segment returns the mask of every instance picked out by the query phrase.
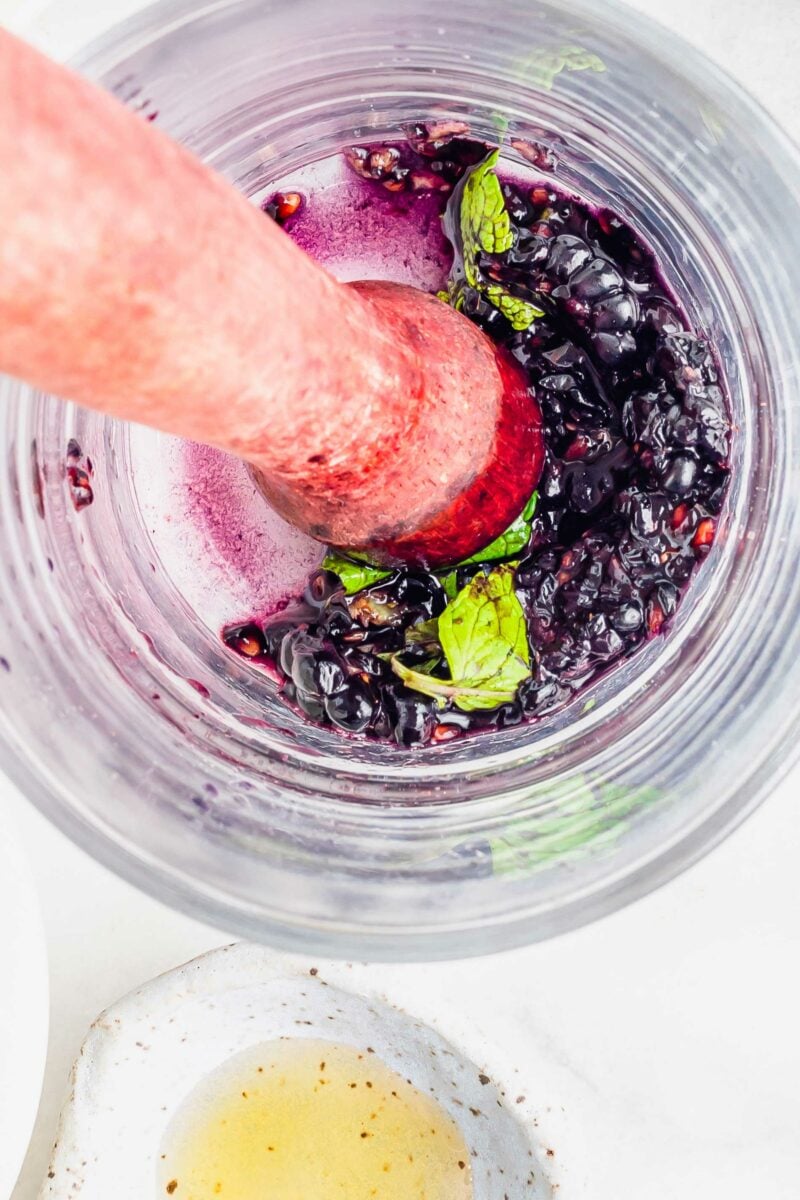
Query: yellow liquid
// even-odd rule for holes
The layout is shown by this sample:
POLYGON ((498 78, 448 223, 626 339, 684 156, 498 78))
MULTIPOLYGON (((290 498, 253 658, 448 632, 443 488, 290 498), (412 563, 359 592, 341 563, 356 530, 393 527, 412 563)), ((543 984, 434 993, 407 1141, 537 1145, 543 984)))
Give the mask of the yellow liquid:
POLYGON ((236 1057, 206 1078, 183 1104, 170 1125, 160 1152, 157 1197, 172 1196, 174 1200, 362 1200, 470 1200, 472 1194, 469 1152, 457 1126, 437 1103, 408 1083, 372 1053, 324 1041, 293 1039, 265 1044, 236 1057))

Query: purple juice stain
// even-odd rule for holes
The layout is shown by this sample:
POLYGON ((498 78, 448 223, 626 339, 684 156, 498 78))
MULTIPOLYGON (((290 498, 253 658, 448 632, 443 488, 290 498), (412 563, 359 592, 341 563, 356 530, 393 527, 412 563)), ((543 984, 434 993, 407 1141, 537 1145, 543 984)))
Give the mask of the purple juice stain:
POLYGON ((181 455, 182 483, 182 503, 193 527, 201 530, 214 563, 249 592, 259 613, 265 615, 278 610, 291 599, 320 560, 324 549, 285 522, 265 504, 248 467, 240 460, 215 449, 195 443, 185 443, 181 455))
POLYGON ((412 285, 430 291, 437 291, 444 285, 452 263, 452 250, 443 232, 441 218, 446 195, 436 190, 388 192, 377 181, 347 178, 306 201, 285 227, 297 244, 342 279, 379 278, 412 285))

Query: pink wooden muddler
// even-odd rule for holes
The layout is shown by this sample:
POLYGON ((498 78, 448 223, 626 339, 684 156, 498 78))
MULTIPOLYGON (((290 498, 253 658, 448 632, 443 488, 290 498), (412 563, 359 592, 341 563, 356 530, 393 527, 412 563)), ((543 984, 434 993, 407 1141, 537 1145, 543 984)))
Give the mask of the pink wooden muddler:
POLYGON ((500 358, 477 327, 435 298, 408 288, 379 283, 340 284, 310 259, 269 219, 194 156, 104 92, 0 29, 0 370, 90 407, 231 451, 257 467, 266 496, 289 520, 321 540, 382 556, 438 564, 454 561, 484 546, 515 518, 536 485, 543 460, 539 413, 516 366, 500 358))

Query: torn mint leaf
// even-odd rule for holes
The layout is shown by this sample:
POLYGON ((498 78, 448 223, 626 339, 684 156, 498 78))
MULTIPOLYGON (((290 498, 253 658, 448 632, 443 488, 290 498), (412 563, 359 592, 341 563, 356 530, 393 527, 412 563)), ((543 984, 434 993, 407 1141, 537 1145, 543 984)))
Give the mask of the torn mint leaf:
POLYGON ((414 669, 417 674, 422 674, 430 677, 433 671, 437 669, 440 665, 442 660, 440 655, 431 657, 431 658, 421 663, 416 664, 414 669))
POLYGON ((525 548, 531 536, 531 527, 538 500, 538 492, 534 492, 522 512, 503 534, 498 537, 482 550, 458 565, 464 565, 472 563, 487 562, 510 557, 525 548))
POLYGON ((515 698, 519 684, 531 675, 530 655, 524 612, 514 590, 514 564, 506 564, 487 572, 479 572, 447 606, 438 620, 438 637, 450 671, 450 679, 444 680, 429 676, 405 665, 397 654, 392 660, 392 669, 409 687, 435 698, 443 705, 449 700, 464 712, 494 708, 515 698))
POLYGON ((328 551, 321 566, 340 577, 346 594, 350 595, 388 578, 393 572, 375 567, 365 562, 352 559, 334 551, 328 551))
POLYGON ((439 291, 438 296, 458 310, 463 308, 466 288, 480 293, 507 318, 515 330, 522 331, 530 327, 535 319, 544 315, 543 310, 524 298, 514 295, 501 283, 488 279, 483 272, 481 261, 483 255, 504 254, 514 246, 514 233, 500 182, 495 170, 500 150, 494 150, 480 163, 465 173, 449 202, 443 219, 446 234, 454 247, 455 255, 452 275, 446 291, 439 291))
POLYGON ((506 291, 498 284, 492 284, 486 288, 485 294, 494 307, 498 309, 508 319, 514 331, 523 331, 531 326, 536 318, 544 315, 542 310, 529 302, 506 291))
POLYGON ((607 68, 604 62, 597 54, 577 45, 566 45, 561 48, 561 56, 562 70, 574 71, 589 70, 598 73, 605 72, 607 68))
POLYGON ((639 814, 662 799, 662 793, 655 787, 603 782, 602 778, 582 774, 565 781, 552 781, 535 785, 525 797, 525 806, 530 815, 512 823, 503 836, 490 841, 495 875, 524 876, 555 863, 578 859, 609 848, 623 835, 639 814))
POLYGON ((510 120, 507 114, 494 111, 491 115, 492 122, 501 140, 503 139, 508 132, 510 127, 510 120))
MULTIPOLYGON (((495 150, 465 175, 463 188, 461 192, 460 219, 461 239, 464 256, 465 269, 472 269, 479 248, 489 254, 499 254, 507 252, 513 245, 513 234, 500 183, 494 169, 499 158, 499 150, 495 150)), ((474 286, 468 274, 466 279, 474 286)))
POLYGON ((454 599, 458 591, 458 584, 457 569, 453 568, 445 573, 437 575, 437 577, 441 583, 444 591, 449 600, 454 599))
POLYGON ((376 626, 381 627, 394 624, 397 618, 398 606, 396 602, 384 599, 361 587, 351 598, 348 596, 347 602, 350 615, 364 627, 376 626))
POLYGON ((439 639, 454 680, 469 681, 469 686, 476 687, 491 681, 498 690, 516 692, 517 685, 530 675, 530 656, 524 612, 514 590, 514 565, 506 564, 487 572, 479 572, 446 608, 439 618, 439 639))
POLYGON ((518 64, 517 70, 524 79, 547 91, 552 90, 556 79, 564 71, 576 71, 589 70, 597 73, 606 71, 606 66, 599 56, 577 45, 566 44, 559 47, 538 47, 518 64))

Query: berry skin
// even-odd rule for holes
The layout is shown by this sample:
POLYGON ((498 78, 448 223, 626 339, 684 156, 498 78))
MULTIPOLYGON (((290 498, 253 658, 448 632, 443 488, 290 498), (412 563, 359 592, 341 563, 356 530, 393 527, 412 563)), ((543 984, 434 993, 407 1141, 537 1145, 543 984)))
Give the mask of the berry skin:
POLYGON ((306 716, 316 723, 324 723, 326 715, 324 705, 320 698, 315 694, 306 692, 296 687, 294 689, 294 700, 296 704, 306 716))
POLYGON ((384 697, 385 710, 394 739, 401 746, 423 745, 429 742, 437 725, 436 707, 434 701, 401 686, 385 688, 384 697))
POLYGON ((308 628, 308 624, 313 620, 314 612, 303 605, 297 606, 280 612, 266 621, 263 626, 263 633, 267 655, 279 665, 282 646, 283 641, 287 634, 299 630, 308 628))
POLYGON ((349 682, 344 689, 326 697, 323 702, 326 715, 337 727, 352 733, 361 733, 368 727, 375 714, 375 705, 362 681, 355 679, 349 682))
MULTIPOLYGON (((304 664, 312 661, 313 655, 319 647, 319 641, 310 634, 307 627, 301 625, 288 631, 283 638, 280 645, 279 666, 286 675, 294 678, 295 662, 298 662, 298 672, 305 672, 304 664)), ((296 686, 306 686, 305 676, 302 680, 294 679, 296 686)))
POLYGON ((299 691, 303 691, 310 695, 318 696, 316 675, 317 665, 318 644, 315 642, 310 645, 299 645, 297 641, 293 645, 290 674, 295 685, 299 691))
POLYGON ((346 689, 349 677, 344 664, 340 657, 333 651, 322 650, 315 656, 313 671, 313 679, 314 691, 323 698, 331 696, 346 689))
POLYGON ((694 457, 688 454, 679 454, 667 460, 664 468, 660 473, 660 480, 665 491, 678 495, 683 495, 691 491, 696 479, 698 471, 698 462, 694 457))

